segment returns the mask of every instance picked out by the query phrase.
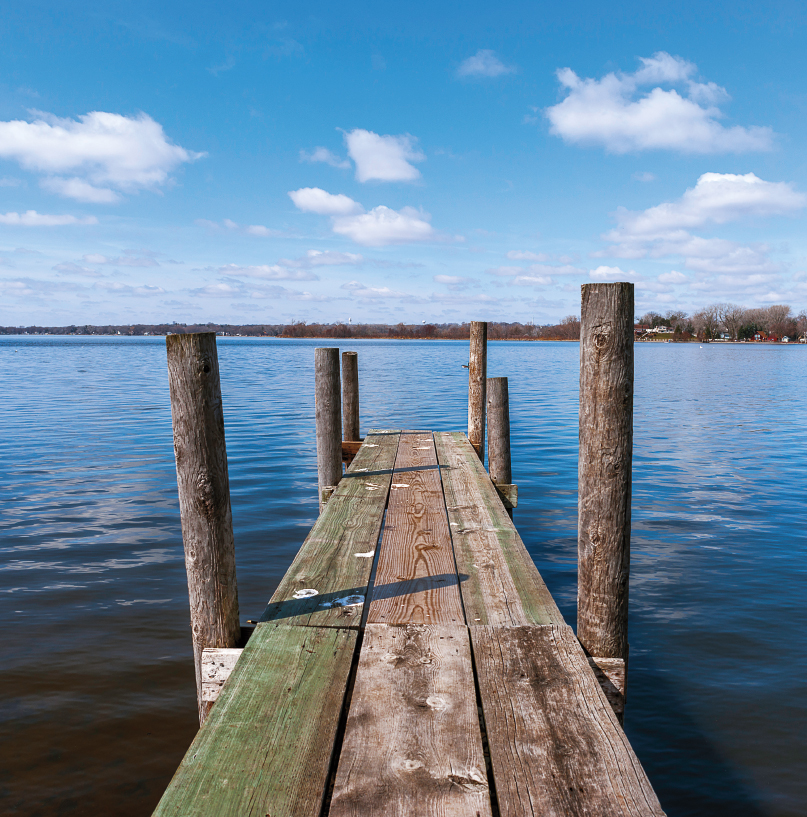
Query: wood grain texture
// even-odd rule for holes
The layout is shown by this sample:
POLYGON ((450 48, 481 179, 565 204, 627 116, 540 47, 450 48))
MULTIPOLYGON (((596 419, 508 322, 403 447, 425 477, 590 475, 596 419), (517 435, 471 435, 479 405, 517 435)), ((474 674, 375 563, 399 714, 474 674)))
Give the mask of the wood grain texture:
POLYGON ((432 432, 401 433, 390 491, 390 495, 370 608, 367 621, 371 623, 404 624, 462 624, 464 619, 457 581, 458 581, 432 432))
POLYGON ((562 616, 520 538, 483 466, 464 434, 460 432, 442 432, 434 434, 458 572, 469 577, 459 585, 469 626, 490 624, 500 626, 535 624, 564 623, 562 616))
POLYGON ((360 439, 360 416, 359 393, 358 362, 358 353, 350 351, 342 352, 342 421, 343 425, 342 440, 355 441, 360 439))
POLYGON ((509 408, 509 398, 508 381, 506 377, 487 378, 486 390, 487 395, 488 455, 488 469, 491 481, 495 484, 512 485, 509 408))
POLYGON ((588 656, 588 662, 596 677, 605 696, 615 713, 619 721, 623 722, 625 703, 626 681, 626 663, 623 659, 603 658, 595 658, 588 656))
POLYGON ((470 629, 499 808, 502 817, 618 817, 661 817, 664 813, 644 772, 588 664, 583 651, 569 626, 548 625, 536 627, 476 627, 470 629))
POLYGON ((484 461, 485 448, 484 444, 485 434, 486 387, 487 367, 487 322, 472 321, 470 325, 469 384, 468 409, 468 437, 480 460, 484 461))
POLYGON ((243 651, 242 648, 207 648, 203 650, 202 661, 202 700, 211 706, 218 698, 224 685, 230 676, 243 651))
POLYGON ((248 817, 320 815, 340 712, 342 708, 357 637, 355 630, 262 624, 257 627, 206 722, 192 744, 154 813, 156 817, 248 817))
POLYGON ((362 604, 366 595, 374 555, 383 520, 400 435, 397 431, 368 435, 358 454, 311 530, 264 612, 261 621, 281 621, 292 624, 345 627, 358 627, 361 618, 362 604), (314 595, 302 591, 317 591, 314 595))
POLYGON ((215 333, 172 334, 166 337, 167 359, 180 511, 189 594, 192 636, 200 723, 204 721, 210 706, 203 700, 201 663, 203 650, 207 647, 229 648, 238 646, 240 631, 235 556, 222 402, 215 333))
POLYGON ((628 592, 630 552, 634 342, 633 333, 634 299, 633 284, 628 283, 584 284, 581 306, 578 516, 578 638, 590 655, 611 658, 627 658, 628 592))
POLYGON ((370 624, 366 627, 339 763, 329 817, 411 817, 416 814, 431 817, 488 817, 491 813, 467 629, 463 626, 404 625, 400 626, 370 624))
POLYGON ((324 508, 322 488, 338 485, 342 477, 341 426, 341 397, 338 348, 316 348, 315 353, 315 411, 318 477, 318 495, 320 499, 320 513, 324 508))

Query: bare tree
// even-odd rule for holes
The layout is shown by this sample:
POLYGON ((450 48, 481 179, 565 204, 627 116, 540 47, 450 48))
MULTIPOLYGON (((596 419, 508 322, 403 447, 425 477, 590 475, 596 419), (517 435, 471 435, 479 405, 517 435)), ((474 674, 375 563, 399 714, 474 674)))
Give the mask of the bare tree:
POLYGON ((665 319, 670 327, 674 328, 680 324, 684 328, 688 319, 687 313, 681 310, 668 310, 665 315, 665 319))
POLYGON ((746 310, 739 305, 728 303, 717 305, 718 315, 718 319, 723 325, 732 340, 736 340, 740 329, 744 322, 746 310))
POLYGON ((711 305, 693 314, 692 319, 692 323, 699 338, 708 340, 712 338, 716 335, 719 325, 717 305, 711 305))
POLYGON ((769 332, 780 338, 792 332, 793 319, 791 307, 783 304, 773 305, 767 308, 767 327, 769 332))

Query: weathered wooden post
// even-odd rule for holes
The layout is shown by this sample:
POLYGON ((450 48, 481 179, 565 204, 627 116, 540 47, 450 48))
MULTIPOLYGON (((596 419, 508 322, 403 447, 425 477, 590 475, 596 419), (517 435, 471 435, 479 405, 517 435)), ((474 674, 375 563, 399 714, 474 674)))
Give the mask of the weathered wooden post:
POLYGON ((486 368, 487 346, 487 322, 472 321, 470 325, 469 389, 468 414, 468 438, 480 458, 484 463, 485 408, 486 400, 486 368))
POLYGON ((517 488, 512 482, 508 379, 504 377, 486 379, 487 405, 488 470, 492 481, 495 485, 511 519, 513 507, 517 505, 517 488))
POLYGON ((333 490, 342 478, 341 407, 339 360, 339 348, 316 348, 315 353, 315 406, 319 501, 320 513, 333 490))
POLYGON ((608 682, 617 689, 611 703, 620 716, 624 703, 628 649, 627 629, 630 548, 634 355, 633 344, 634 289, 632 283, 583 284, 581 304, 580 368, 578 542, 578 607, 577 634, 608 693, 608 682))
POLYGON ((346 441, 356 441, 360 440, 359 381, 358 376, 358 356, 356 352, 347 351, 342 353, 342 414, 343 432, 342 439, 346 441))
POLYGON ((236 569, 222 403, 215 333, 175 334, 166 336, 167 356, 179 500, 189 592, 192 634, 200 724, 204 723, 211 705, 202 700, 202 652, 207 647, 233 648, 238 646, 241 635, 236 580, 236 569))

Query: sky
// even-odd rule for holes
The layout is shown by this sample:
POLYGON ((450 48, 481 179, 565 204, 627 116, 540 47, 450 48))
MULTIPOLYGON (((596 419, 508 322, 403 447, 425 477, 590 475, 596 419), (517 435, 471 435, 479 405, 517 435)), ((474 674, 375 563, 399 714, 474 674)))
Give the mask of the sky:
POLYGON ((0 31, 0 324, 10 326, 179 322, 458 322, 480 320, 552 323, 579 312, 581 283, 633 280, 638 314, 730 302, 751 307, 787 302, 797 312, 807 307, 807 86, 805 82, 807 5, 787 2, 535 3, 334 3, 66 2, 27 2, 5 6, 0 31))

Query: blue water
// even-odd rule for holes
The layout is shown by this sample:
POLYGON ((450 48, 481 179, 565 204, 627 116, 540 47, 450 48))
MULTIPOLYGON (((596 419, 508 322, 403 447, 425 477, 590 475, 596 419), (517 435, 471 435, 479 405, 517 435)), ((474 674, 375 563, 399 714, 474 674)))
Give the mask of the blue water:
MULTIPOLYGON (((195 732, 196 709, 163 338, 1 338, 0 347, 0 616, 4 624, 0 688, 0 812, 29 815, 149 815, 195 732)), ((636 380, 629 694, 625 728, 669 815, 804 815, 807 811, 805 572, 807 347, 641 344, 636 346, 636 380)), ((258 617, 317 515, 313 404, 313 349, 323 341, 219 339, 242 619, 258 617)), ((574 624, 576 587, 577 343, 492 343, 489 350, 489 375, 510 377, 514 478, 521 494, 514 521, 565 616, 574 624)), ((359 351, 363 426, 463 429, 467 422, 466 342, 341 341, 341 348, 359 351)))

